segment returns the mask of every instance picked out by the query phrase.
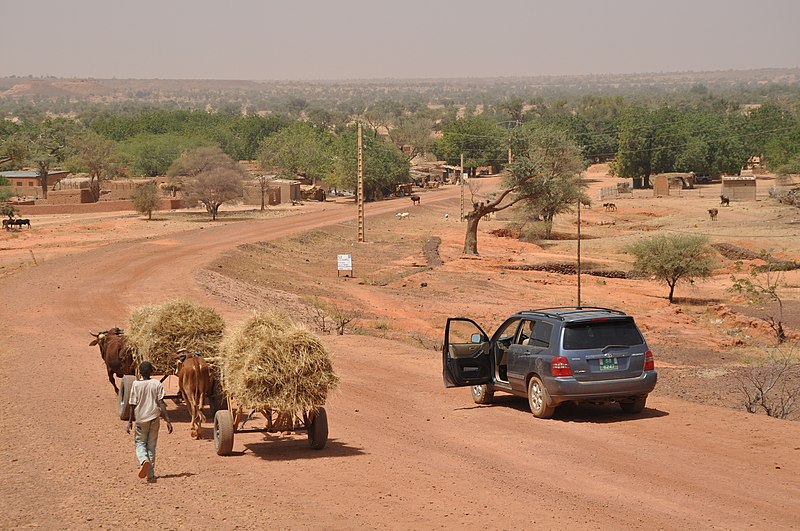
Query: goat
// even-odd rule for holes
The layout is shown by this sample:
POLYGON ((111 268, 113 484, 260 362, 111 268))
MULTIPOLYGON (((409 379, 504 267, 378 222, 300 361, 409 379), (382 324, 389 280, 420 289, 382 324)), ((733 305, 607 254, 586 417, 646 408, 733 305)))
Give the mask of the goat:
POLYGON ((410 197, 412 201, 412 204, 417 205, 421 204, 420 203, 420 196, 418 195, 411 195, 410 197))
POLYGON ((403 213, 398 213, 397 212, 396 217, 401 220, 403 219, 407 219, 409 217, 409 213, 407 212, 401 212, 403 213))
POLYGON ((712 208, 707 210, 710 216, 711 221, 715 221, 717 220, 718 210, 717 208, 712 208))
POLYGON ((719 203, 723 206, 729 206, 730 202, 730 198, 729 197, 724 195, 720 195, 721 202, 719 203))
POLYGON ((615 204, 613 203, 604 203, 603 206, 604 206, 606 211, 610 212, 614 212, 617 211, 617 208, 615 204))

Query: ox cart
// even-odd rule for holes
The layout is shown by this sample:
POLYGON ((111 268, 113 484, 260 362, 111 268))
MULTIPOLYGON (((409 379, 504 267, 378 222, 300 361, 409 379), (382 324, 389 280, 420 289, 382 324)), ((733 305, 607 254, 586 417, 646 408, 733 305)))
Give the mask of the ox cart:
MULTIPOLYGON (((283 433, 306 432, 310 448, 318 450, 325 448, 328 437, 328 425, 326 409, 322 406, 317 406, 301 413, 302 415, 277 412, 266 410, 252 410, 245 416, 245 410, 238 405, 234 397, 227 395, 221 400, 227 403, 227 407, 218 409, 214 416, 214 442, 216 453, 221 456, 230 455, 233 450, 234 438, 236 433, 283 433), (256 415, 262 416, 265 421, 265 425, 246 427, 249 422, 256 422, 256 415)), ((215 386, 215 404, 221 398, 219 393, 223 393, 221 386, 215 386)))

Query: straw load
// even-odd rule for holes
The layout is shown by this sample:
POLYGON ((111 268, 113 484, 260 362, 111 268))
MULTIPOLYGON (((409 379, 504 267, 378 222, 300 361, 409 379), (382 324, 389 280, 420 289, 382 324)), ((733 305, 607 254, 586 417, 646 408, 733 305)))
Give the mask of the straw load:
POLYGON ((216 355, 222 338, 225 326, 223 318, 212 308, 204 307, 183 299, 174 299, 159 305, 146 305, 135 308, 131 313, 125 333, 130 344, 134 347, 137 364, 146 359, 152 363, 157 373, 166 373, 173 369, 178 349, 185 348, 189 353, 200 352, 207 357, 216 355))
POLYGON ((334 389, 339 379, 333 370, 330 355, 316 335, 284 313, 266 311, 255 313, 234 330, 223 342, 220 348, 221 370, 223 384, 226 390, 244 409, 269 410, 288 414, 301 415, 325 403, 328 393, 334 389))

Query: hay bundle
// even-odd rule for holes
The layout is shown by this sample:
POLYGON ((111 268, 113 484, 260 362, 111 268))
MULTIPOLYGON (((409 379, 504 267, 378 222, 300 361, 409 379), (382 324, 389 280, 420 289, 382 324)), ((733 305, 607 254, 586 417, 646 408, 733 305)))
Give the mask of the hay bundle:
POLYGON ((278 312, 256 312, 239 326, 223 341, 220 350, 222 380, 226 389, 243 408, 275 411, 301 415, 314 407, 324 405, 328 393, 338 384, 338 376, 334 373, 330 357, 318 337, 303 326, 295 322, 286 314, 278 312))
POLYGON ((200 306, 187 300, 175 299, 159 305, 148 305, 135 308, 130 315, 128 326, 125 332, 129 342, 135 349, 137 363, 147 359, 153 364, 157 372, 164 373, 174 368, 176 354, 179 349, 184 348, 191 353, 197 351, 201 352, 206 356, 213 356, 217 354, 224 330, 225 324, 223 318, 213 309, 200 306))

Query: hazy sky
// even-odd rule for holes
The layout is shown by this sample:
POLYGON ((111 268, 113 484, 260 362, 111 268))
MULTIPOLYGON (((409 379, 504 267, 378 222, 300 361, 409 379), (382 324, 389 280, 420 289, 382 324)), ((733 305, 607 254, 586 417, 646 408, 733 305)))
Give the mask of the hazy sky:
POLYGON ((0 0, 0 75, 77 77, 247 79, 257 80, 440 77, 476 77, 718 70, 800 66, 800 0, 548 0, 393 0, 293 0, 0 0))

